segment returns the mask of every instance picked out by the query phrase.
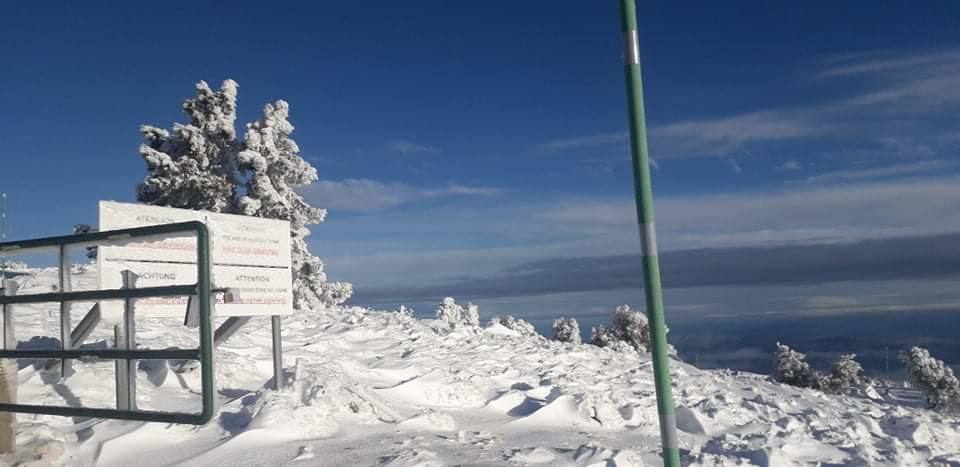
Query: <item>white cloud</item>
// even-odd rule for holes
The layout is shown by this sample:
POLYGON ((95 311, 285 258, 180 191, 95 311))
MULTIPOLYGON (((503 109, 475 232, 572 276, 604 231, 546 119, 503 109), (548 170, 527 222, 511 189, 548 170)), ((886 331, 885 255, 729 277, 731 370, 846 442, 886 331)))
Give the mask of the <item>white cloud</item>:
MULTIPOLYGON (((776 191, 670 197, 660 197, 655 202, 659 243, 666 249, 767 245, 792 243, 831 242, 960 231, 960 218, 954 213, 960 201, 960 176, 933 179, 869 183, 840 186, 820 186, 776 191)), ((543 213, 544 221, 556 223, 555 230, 575 231, 582 229, 610 244, 627 244, 622 239, 633 238, 636 220, 633 201, 629 199, 614 200, 590 200, 568 205, 543 213), (618 243, 611 238, 621 238, 618 243)))
POLYGON ((798 161, 796 160, 792 159, 787 161, 786 161, 782 164, 780 168, 783 170, 793 171, 795 170, 799 170, 801 167, 798 161))
POLYGON ((706 156, 720 156, 739 150, 747 143, 789 140, 802 138, 824 132, 829 129, 800 113, 768 111, 761 111, 721 118, 690 120, 654 127, 650 130, 652 150, 662 159, 667 158, 706 156))
MULTIPOLYGON (((820 79, 809 83, 810 104, 777 108, 706 118, 692 118, 671 123, 651 126, 649 132, 651 153, 661 159, 707 157, 724 157, 743 150, 750 144, 797 141, 828 137, 838 141, 863 144, 862 138, 876 140, 877 136, 909 132, 933 138, 956 130, 951 126, 947 128, 924 124, 927 118, 946 115, 960 107, 960 49, 943 51, 892 54, 888 52, 849 55, 833 62, 815 72, 820 79), (855 91, 845 98, 825 98, 817 95, 815 86, 824 84, 824 79, 833 82, 842 80, 855 81, 855 91)), ((627 132, 611 132, 551 141, 541 145, 549 149, 562 149, 628 142, 629 136, 627 132)))
POLYGON ((946 110, 960 104, 960 48, 935 51, 913 51, 865 56, 861 58, 853 57, 845 63, 829 67, 819 73, 823 78, 856 80, 860 87, 874 89, 846 100, 843 105, 858 106, 869 106, 884 112, 903 114, 922 112, 927 113, 946 110))
POLYGON ((938 155, 938 150, 927 143, 910 138, 891 136, 885 136, 878 139, 881 147, 880 152, 888 153, 896 157, 900 157, 914 159, 934 157, 938 155))
POLYGON ((456 184, 449 184, 447 187, 438 191, 434 190, 425 192, 431 195, 435 193, 435 196, 454 195, 483 196, 495 196, 503 194, 506 191, 500 188, 482 187, 474 187, 456 184))
POLYGON ((956 75, 960 71, 960 67, 947 71, 947 75, 940 76, 914 77, 907 78, 878 91, 857 96, 848 101, 851 105, 866 106, 870 105, 874 106, 886 104, 889 111, 904 112, 919 112, 942 111, 960 101, 960 78, 956 75))
POLYGON ((616 144, 629 141, 630 136, 628 132, 610 132, 555 140, 544 143, 541 146, 547 149, 558 150, 582 147, 616 144))
POLYGON ((738 162, 734 159, 729 159, 728 162, 732 170, 738 174, 741 174, 743 171, 741 167, 738 162))
POLYGON ((421 153, 437 153, 440 151, 436 148, 415 143, 408 141, 396 140, 388 143, 388 146, 395 151, 405 155, 421 153))
POLYGON ((810 308, 819 309, 828 308, 830 309, 842 307, 849 307, 861 305, 861 301, 855 298, 842 296, 812 296, 804 299, 804 304, 806 308, 810 308))
MULTIPOLYGON (((722 156, 741 149, 748 143, 798 139, 829 130, 806 115, 800 113, 769 111, 762 111, 710 119, 692 119, 664 125, 652 126, 649 131, 651 153, 655 153, 659 159, 712 156, 722 156)), ((542 144, 543 148, 556 150, 616 144, 628 142, 631 135, 626 132, 610 132, 550 141, 542 144)))
MULTIPOLYGON (((334 275, 369 286, 434 283, 453 275, 494 273, 502 268, 537 259, 564 256, 600 256, 638 252, 634 199, 628 198, 559 198, 535 202, 516 201, 488 203, 467 210, 455 205, 426 210, 390 210, 348 219, 334 217, 314 232, 327 238, 316 245, 319 254, 329 259, 334 275)), ((800 243, 830 243, 960 231, 960 217, 956 216, 956 206, 960 205, 960 176, 919 180, 860 183, 843 186, 821 185, 796 185, 775 191, 659 197, 655 200, 658 240, 663 251, 683 249, 746 246, 770 246, 800 243)))
POLYGON ((300 191, 313 205, 333 210, 360 211, 374 211, 429 199, 457 196, 495 196, 504 192, 500 189, 489 187, 474 187, 450 183, 443 188, 423 189, 396 182, 381 182, 365 178, 361 179, 347 179, 339 181, 329 180, 321 180, 300 191))
POLYGON ((872 75, 880 73, 886 73, 908 69, 926 68, 946 63, 954 63, 960 60, 960 52, 953 50, 935 52, 900 54, 890 51, 881 51, 868 53, 852 54, 835 61, 817 74, 821 77, 830 78, 853 76, 872 75))
POLYGON ((861 169, 852 169, 827 172, 804 179, 804 183, 822 183, 845 182, 871 179, 897 177, 921 174, 929 174, 960 167, 960 161, 942 160, 927 160, 913 163, 897 164, 886 166, 861 169))

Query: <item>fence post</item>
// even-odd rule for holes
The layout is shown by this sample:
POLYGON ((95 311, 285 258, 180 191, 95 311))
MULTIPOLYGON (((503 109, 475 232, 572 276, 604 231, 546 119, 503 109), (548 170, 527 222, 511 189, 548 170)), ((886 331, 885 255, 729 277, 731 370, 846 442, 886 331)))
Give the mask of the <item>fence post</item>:
MULTIPOLYGON (((17 403, 17 361, 13 359, 3 359, 0 363, 0 403, 17 403)), ((15 422, 15 412, 0 412, 0 453, 14 453, 16 443, 15 422)), ((6 304, 2 306, 2 341, 4 350, 16 350, 16 341, 13 325, 12 309, 13 305, 6 304)), ((6 279, 0 275, 0 295, 10 296, 15 295, 19 286, 15 281, 6 279)))
MULTIPOLYGON (((67 301, 60 301, 60 320, 61 348, 64 350, 70 350, 74 347, 71 338, 71 332, 72 328, 71 319, 71 303, 67 301)), ((58 290, 62 293, 70 292, 72 290, 71 283, 71 264, 69 259, 66 245, 61 244, 59 247, 59 265, 58 290)), ((62 359, 60 369, 61 377, 65 379, 73 374, 73 362, 68 359, 62 359)))

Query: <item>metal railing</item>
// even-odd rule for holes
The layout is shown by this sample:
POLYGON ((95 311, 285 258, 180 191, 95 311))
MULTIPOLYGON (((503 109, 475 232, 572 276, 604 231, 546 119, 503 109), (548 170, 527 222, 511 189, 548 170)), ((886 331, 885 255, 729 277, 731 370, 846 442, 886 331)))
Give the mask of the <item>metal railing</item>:
POLYGON ((0 295, 4 326, 3 343, 0 358, 23 359, 59 359, 65 376, 68 372, 70 359, 92 358, 117 361, 117 409, 0 403, 0 411, 36 414, 116 419, 201 425, 212 419, 215 406, 213 355, 211 262, 210 239, 207 227, 199 221, 187 222, 20 241, 0 243, 0 254, 24 250, 55 247, 59 249, 59 288, 57 292, 25 295, 0 295), (184 233, 195 233, 197 242, 197 283, 190 285, 181 285, 103 290, 68 291, 70 271, 66 253, 68 245, 129 240, 142 237, 184 233), (150 297, 166 297, 187 296, 197 301, 199 324, 199 348, 189 349, 137 350, 133 344, 135 314, 131 303, 136 299, 150 297), (136 360, 169 360, 199 360, 201 376, 201 413, 184 413, 136 409, 135 384, 136 360), (125 300, 126 304, 124 311, 123 336, 116 336, 115 346, 127 348, 101 349, 73 348, 68 304, 73 301, 125 300), (61 350, 14 350, 15 342, 6 331, 12 323, 10 305, 60 302, 61 350))

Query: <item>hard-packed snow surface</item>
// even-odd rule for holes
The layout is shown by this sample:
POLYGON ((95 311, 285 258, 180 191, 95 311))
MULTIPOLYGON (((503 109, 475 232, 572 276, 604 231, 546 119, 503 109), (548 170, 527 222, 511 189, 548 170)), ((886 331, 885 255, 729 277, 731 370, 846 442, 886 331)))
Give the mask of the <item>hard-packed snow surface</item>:
MULTIPOLYGON (((418 320, 403 312, 377 312, 354 308, 327 311, 284 319, 285 364, 290 387, 280 392, 269 390, 272 374, 268 320, 258 317, 218 351, 216 372, 222 406, 211 424, 201 427, 117 421, 85 421, 61 417, 19 415, 17 455, 0 458, 2 466, 29 460, 39 465, 158 466, 325 466, 366 465, 391 467, 461 465, 626 466, 660 465, 657 417, 650 361, 646 356, 522 335, 499 324, 484 328, 418 320)), ((904 404, 825 394, 770 382, 764 377, 727 371, 703 371, 675 360, 672 365, 682 456, 686 466, 881 465, 885 466, 960 465, 960 419, 904 404)), ((111 407, 114 401, 112 364, 75 362, 77 374, 63 382, 41 364, 20 369, 20 402, 111 407)), ((193 372, 174 373, 151 367, 138 372, 141 405, 167 409, 195 405, 200 378, 193 372)), ((154 348, 189 345, 195 332, 175 320, 144 320, 138 330, 140 342, 154 348)), ((52 306, 19 306, 16 312, 18 340, 53 334, 57 317, 52 306)), ((26 293, 50 287, 54 272, 21 279, 26 293)), ((109 334, 103 324, 87 345, 101 345, 109 334)))

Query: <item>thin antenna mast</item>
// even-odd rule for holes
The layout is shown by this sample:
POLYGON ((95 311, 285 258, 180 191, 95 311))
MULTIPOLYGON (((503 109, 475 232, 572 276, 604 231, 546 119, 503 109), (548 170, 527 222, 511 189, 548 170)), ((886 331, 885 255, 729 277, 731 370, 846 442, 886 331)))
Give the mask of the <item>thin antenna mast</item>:
MULTIPOLYGON (((5 192, 0 194, 0 243, 6 242, 6 205, 7 195, 5 192)), ((5 255, 0 255, 0 282, 6 278, 7 262, 5 255)))
POLYGON ((7 193, 0 193, 0 243, 5 242, 6 240, 6 203, 7 193))

